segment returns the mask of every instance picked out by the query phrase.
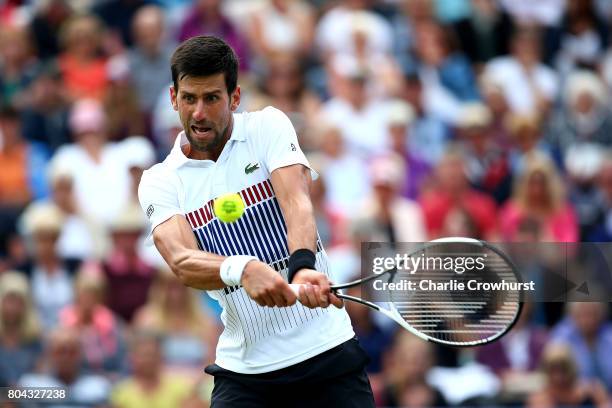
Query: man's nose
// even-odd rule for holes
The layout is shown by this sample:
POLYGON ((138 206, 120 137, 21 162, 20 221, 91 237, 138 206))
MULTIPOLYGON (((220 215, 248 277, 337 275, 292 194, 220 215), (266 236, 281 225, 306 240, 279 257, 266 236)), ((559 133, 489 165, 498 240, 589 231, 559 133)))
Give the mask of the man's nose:
POLYGON ((196 106, 192 116, 194 120, 198 122, 203 121, 206 117, 205 105, 203 101, 197 101, 196 106))

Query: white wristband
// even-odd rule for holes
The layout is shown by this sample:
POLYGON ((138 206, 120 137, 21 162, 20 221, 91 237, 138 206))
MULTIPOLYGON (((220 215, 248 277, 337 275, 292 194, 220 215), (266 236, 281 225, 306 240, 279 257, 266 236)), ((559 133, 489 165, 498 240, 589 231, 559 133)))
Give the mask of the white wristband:
POLYGON ((247 263, 253 260, 258 260, 258 258, 252 256, 244 255, 234 255, 226 258, 222 263, 220 269, 220 278, 227 286, 231 286, 240 285, 242 275, 245 267, 247 263))

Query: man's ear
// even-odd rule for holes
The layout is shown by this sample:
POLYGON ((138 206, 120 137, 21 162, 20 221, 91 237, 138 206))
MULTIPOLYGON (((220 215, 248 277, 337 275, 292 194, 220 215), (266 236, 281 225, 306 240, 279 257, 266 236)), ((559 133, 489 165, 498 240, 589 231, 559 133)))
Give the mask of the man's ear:
POLYGON ((174 87, 173 85, 169 87, 171 102, 173 107, 175 111, 178 111, 177 96, 177 92, 174 87))
POLYGON ((231 96, 231 100, 230 107, 231 111, 235 111, 238 108, 240 104, 241 94, 241 89, 239 85, 238 84, 236 88, 234 91, 231 96))

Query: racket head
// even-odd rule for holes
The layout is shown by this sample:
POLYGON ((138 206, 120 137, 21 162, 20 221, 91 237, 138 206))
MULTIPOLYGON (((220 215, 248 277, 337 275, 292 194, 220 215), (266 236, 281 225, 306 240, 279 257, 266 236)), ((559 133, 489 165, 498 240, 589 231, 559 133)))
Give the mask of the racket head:
POLYGON ((385 274, 384 281, 391 283, 413 282, 417 290, 387 290, 386 314, 408 330, 429 341, 454 347, 467 347, 485 344, 500 338, 512 328, 521 314, 523 297, 523 290, 519 289, 496 290, 486 289, 494 284, 499 288, 504 288, 503 282, 520 287, 522 280, 511 260, 501 251, 488 243, 468 238, 453 237, 427 243, 423 248, 411 253, 411 257, 426 259, 442 259, 448 264, 465 265, 465 258, 470 257, 476 260, 481 256, 484 267, 470 269, 461 267, 450 269, 441 268, 438 262, 410 271, 399 268, 395 273, 385 274), (432 282, 438 290, 421 290, 419 285, 422 280, 432 282), (451 282, 447 290, 441 289, 444 282, 451 282), (466 290, 470 281, 470 287, 482 287, 475 290, 466 290), (465 289, 457 289, 462 283, 465 289))

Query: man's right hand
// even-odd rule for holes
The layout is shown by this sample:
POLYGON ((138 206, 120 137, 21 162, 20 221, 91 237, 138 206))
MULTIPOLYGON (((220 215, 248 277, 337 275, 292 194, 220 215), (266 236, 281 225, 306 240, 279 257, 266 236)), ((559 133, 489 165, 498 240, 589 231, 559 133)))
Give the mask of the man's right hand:
POLYGON ((276 306, 283 307, 294 305, 298 299, 282 276, 268 265, 260 261, 253 260, 247 263, 242 274, 241 283, 248 295, 259 305, 272 307, 276 306))

